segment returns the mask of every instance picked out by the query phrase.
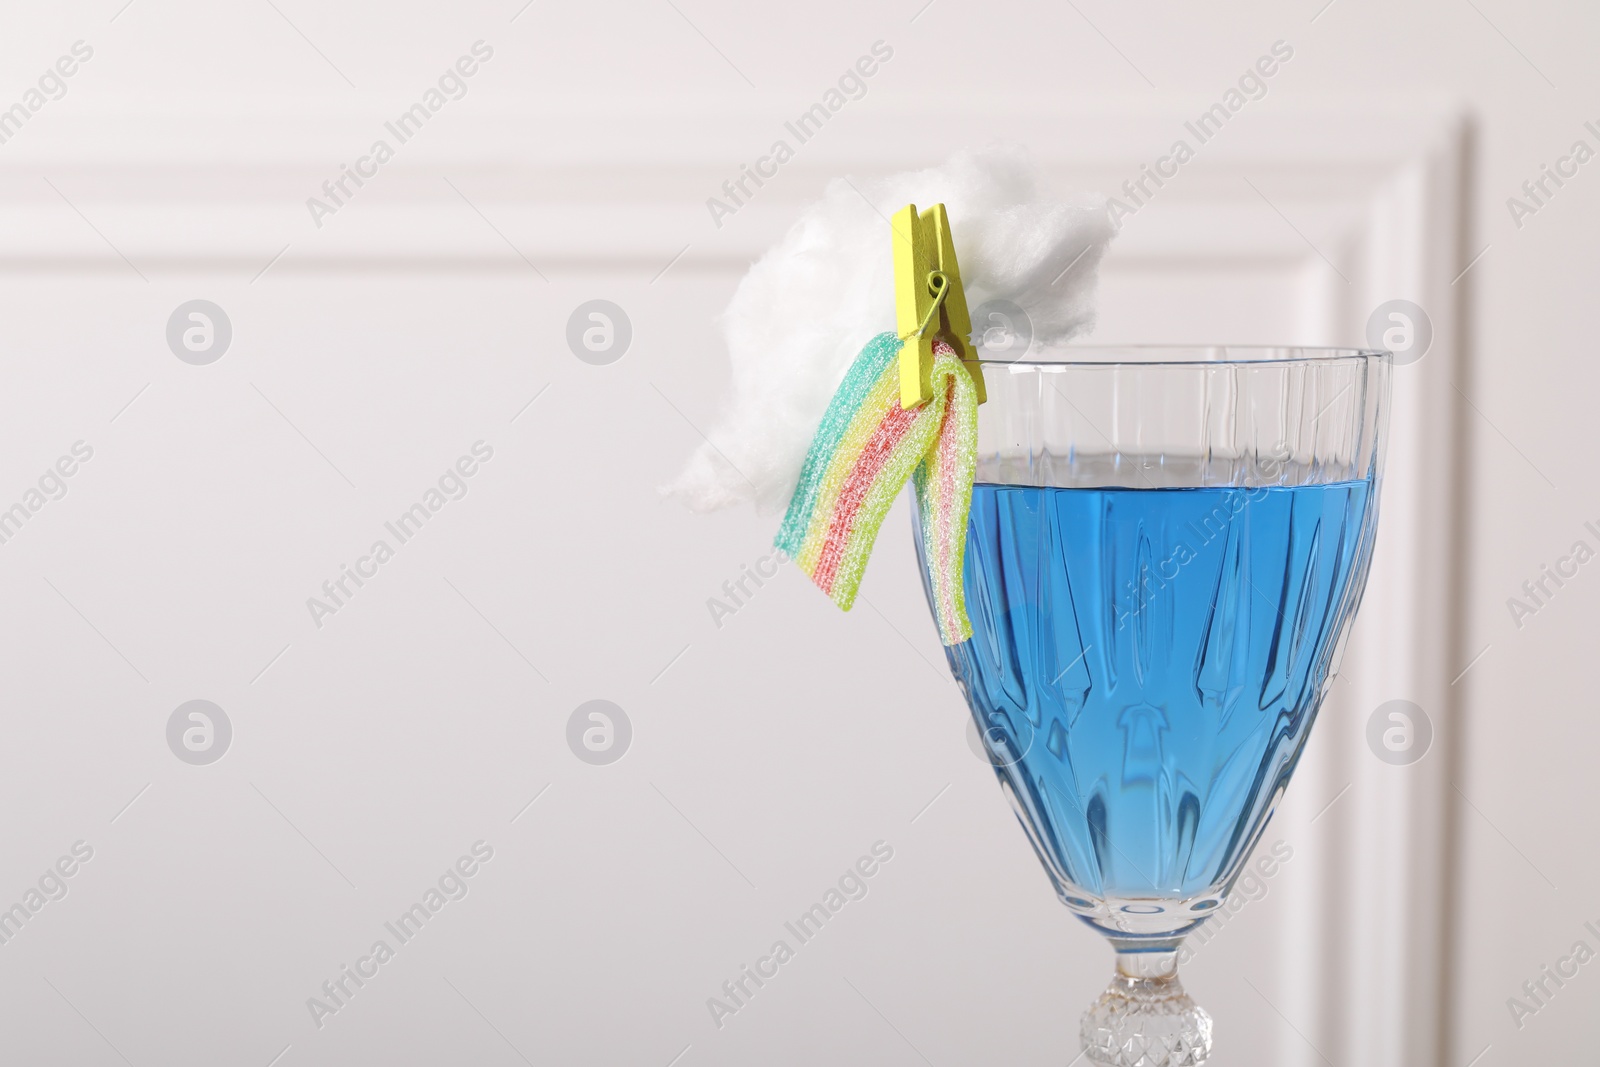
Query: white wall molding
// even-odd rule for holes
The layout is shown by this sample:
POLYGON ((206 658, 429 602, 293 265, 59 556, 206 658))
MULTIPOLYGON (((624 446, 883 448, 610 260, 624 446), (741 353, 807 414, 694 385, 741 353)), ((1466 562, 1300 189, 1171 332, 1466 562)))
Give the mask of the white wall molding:
MULTIPOLYGON (((682 267, 714 270, 754 258, 782 232, 796 209, 838 173, 869 176, 937 161, 946 145, 1021 140, 1080 187, 1114 190, 1187 134, 1181 117, 1204 109, 1198 99, 1190 105, 1013 115, 1003 123, 957 112, 939 119, 919 111, 884 109, 842 115, 797 151, 796 158, 720 228, 714 226, 704 201, 785 133, 780 111, 658 115, 637 113, 442 112, 336 214, 317 229, 304 202, 385 133, 382 113, 329 115, 323 110, 235 117, 201 113, 41 114, 0 149, 0 266, 74 264, 110 267, 116 258, 78 212, 140 268, 256 265, 290 245, 281 269, 454 262, 527 270, 449 185, 453 183, 533 262, 595 269, 610 263, 664 264, 688 244, 682 267), (929 151, 911 160, 888 149, 909 133, 929 151)), ((1275 110, 1268 99, 1205 144, 1149 209, 1167 217, 1160 226, 1130 224, 1117 244, 1119 257, 1169 262, 1178 255, 1298 258, 1306 248, 1292 232, 1247 236, 1247 227, 1214 225, 1209 212, 1253 212, 1259 206, 1239 175, 1305 200, 1307 227, 1323 226, 1325 212, 1349 214, 1352 191, 1373 188, 1444 134, 1449 112, 1436 110, 1378 117, 1341 108, 1310 112, 1275 110)))

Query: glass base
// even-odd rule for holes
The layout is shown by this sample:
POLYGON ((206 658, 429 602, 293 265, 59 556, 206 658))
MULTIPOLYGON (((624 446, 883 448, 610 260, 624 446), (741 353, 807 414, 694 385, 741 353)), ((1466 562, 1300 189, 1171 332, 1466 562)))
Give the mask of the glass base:
POLYGON ((1113 1067, 1190 1067, 1206 1062, 1212 1047, 1212 1021, 1208 1013, 1196 1005, 1183 988, 1177 976, 1175 952, 1118 953, 1118 971, 1107 989, 1082 1017, 1080 1035, 1088 1061, 1113 1067))

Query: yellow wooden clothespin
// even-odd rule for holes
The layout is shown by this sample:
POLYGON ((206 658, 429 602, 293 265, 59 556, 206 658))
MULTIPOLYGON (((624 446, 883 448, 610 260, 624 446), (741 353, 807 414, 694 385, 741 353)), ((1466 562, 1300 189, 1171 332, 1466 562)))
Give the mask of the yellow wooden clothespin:
POLYGON ((899 377, 902 408, 911 409, 931 400, 934 339, 942 338, 953 347, 966 366, 976 386, 979 404, 986 400, 985 385, 971 333, 972 329, 945 206, 941 202, 919 214, 914 203, 906 206, 892 216, 897 328, 904 345, 899 356, 899 377))

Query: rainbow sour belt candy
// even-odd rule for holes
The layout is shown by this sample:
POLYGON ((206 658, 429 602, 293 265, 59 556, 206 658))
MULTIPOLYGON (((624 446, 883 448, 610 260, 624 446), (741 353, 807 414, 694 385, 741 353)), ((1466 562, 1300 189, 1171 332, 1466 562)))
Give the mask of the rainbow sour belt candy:
POLYGON ((851 608, 880 526, 907 479, 914 476, 936 616, 942 641, 949 646, 969 639, 972 632, 965 608, 962 568, 977 449, 977 389, 954 349, 942 340, 934 344, 933 399, 912 410, 901 406, 897 359, 903 342, 892 333, 883 333, 867 343, 836 392, 810 446, 794 495, 775 542, 843 610, 851 608))

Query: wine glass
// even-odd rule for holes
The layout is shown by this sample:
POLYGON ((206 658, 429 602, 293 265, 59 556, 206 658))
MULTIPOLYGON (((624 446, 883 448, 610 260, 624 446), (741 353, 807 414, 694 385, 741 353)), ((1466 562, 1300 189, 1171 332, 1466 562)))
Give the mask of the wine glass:
POLYGON ((1121 1067, 1176 1067, 1204 1062, 1211 1050, 1211 1019, 1183 990, 1176 973, 1181 941, 1224 904, 1294 771, 1319 705, 1331 683, 1366 580, 1375 531, 1392 358, 1385 352, 1353 349, 1059 346, 1014 361, 984 361, 988 400, 979 410, 979 450, 964 564, 965 593, 974 636, 945 650, 1000 780, 1062 903, 1108 939, 1117 957, 1112 984, 1082 1017, 1081 1038, 1089 1061, 1121 1067))

